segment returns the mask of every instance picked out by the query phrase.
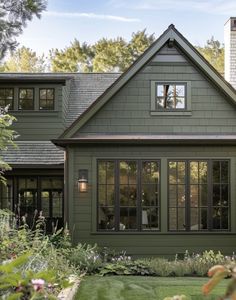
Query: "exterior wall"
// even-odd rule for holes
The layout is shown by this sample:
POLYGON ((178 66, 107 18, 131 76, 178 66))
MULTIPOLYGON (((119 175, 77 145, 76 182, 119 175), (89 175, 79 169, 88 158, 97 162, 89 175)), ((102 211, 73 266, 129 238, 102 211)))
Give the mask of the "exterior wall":
POLYGON ((69 112, 68 111, 69 105, 70 89, 71 85, 71 81, 69 80, 67 80, 66 85, 62 87, 62 92, 61 96, 63 100, 62 103, 62 108, 63 124, 65 128, 66 126, 66 119, 69 112))
POLYGON ((224 30, 225 51, 225 79, 232 84, 235 89, 236 87, 236 25, 235 27, 234 23, 236 20, 236 18, 231 18, 225 23, 224 30), (234 28, 233 30, 231 29, 234 28))
POLYGON ((96 243, 101 246, 106 246, 120 250, 125 250, 129 254, 139 256, 152 256, 156 255, 173 257, 176 253, 184 253, 186 249, 192 252, 198 252, 211 249, 216 251, 220 250, 225 254, 231 254, 235 251, 236 233, 236 221, 235 217, 236 203, 236 186, 234 183, 236 179, 236 146, 230 146, 150 146, 100 146, 89 146, 71 147, 67 149, 67 185, 67 205, 66 210, 70 229, 75 242, 84 242, 92 244, 96 243), (123 159, 161 159, 161 230, 162 231, 153 233, 142 232, 142 233, 119 232, 101 233, 96 232, 97 182, 97 159, 110 159, 108 158, 123 159), (172 158, 181 159, 205 159, 209 158, 230 159, 231 197, 231 231, 223 233, 211 232, 199 232, 171 233, 167 231, 167 160, 172 158), (79 193, 77 187, 78 169, 88 169, 89 175, 89 188, 87 193, 79 193))
POLYGON ((13 124, 12 128, 18 132, 19 136, 18 140, 30 141, 31 140, 49 140, 57 137, 63 132, 64 128, 62 112, 62 85, 58 84, 35 84, 23 84, 1 85, 1 87, 14 87, 14 110, 9 112, 16 117, 17 121, 13 124), (55 110, 49 111, 42 111, 38 110, 38 103, 39 99, 38 94, 39 88, 55 88, 55 110), (17 110, 18 104, 18 89, 21 88, 27 88, 25 87, 34 88, 35 92, 34 94, 35 110, 33 111, 21 110, 17 110))
POLYGON ((145 66, 109 101, 103 107, 94 117, 85 124, 75 136, 80 135, 111 134, 171 134, 175 133, 179 134, 188 133, 198 134, 223 133, 233 133, 236 129, 236 106, 229 101, 202 73, 177 49, 173 49, 167 53, 163 49, 145 66), (186 116, 180 113, 166 112, 162 114, 158 112, 158 115, 151 115, 151 81, 173 82, 178 81, 191 82, 191 109, 186 116))

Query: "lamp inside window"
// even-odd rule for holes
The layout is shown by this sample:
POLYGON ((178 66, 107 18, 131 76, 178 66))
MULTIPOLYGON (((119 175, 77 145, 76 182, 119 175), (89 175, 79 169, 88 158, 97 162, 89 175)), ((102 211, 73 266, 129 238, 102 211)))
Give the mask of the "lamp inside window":
POLYGON ((79 170, 78 187, 79 192, 84 193, 86 193, 88 190, 88 170, 79 170))

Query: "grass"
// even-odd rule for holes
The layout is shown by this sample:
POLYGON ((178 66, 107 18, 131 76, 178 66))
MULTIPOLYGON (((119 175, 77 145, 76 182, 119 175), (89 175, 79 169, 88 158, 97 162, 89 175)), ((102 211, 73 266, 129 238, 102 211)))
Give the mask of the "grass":
POLYGON ((224 293, 227 284, 227 280, 224 280, 219 286, 215 288, 211 295, 207 297, 202 296, 201 289, 202 285, 207 282, 208 278, 193 278, 189 277, 179 278, 162 278, 156 277, 134 276, 112 276, 106 277, 93 276, 89 277, 86 277, 82 282, 75 299, 78 300, 145 300, 163 300, 165 297, 170 296, 185 294, 187 299, 196 300, 204 299, 205 300, 215 300, 224 293))

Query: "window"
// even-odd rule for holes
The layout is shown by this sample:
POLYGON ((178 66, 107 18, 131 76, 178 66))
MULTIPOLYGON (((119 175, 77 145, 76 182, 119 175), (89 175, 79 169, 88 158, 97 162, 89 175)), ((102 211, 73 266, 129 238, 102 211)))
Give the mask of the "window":
POLYGON ((14 91, 13 88, 0 88, 0 106, 3 107, 9 106, 9 109, 12 110, 13 108, 14 91))
POLYGON ((0 208, 4 208, 13 209, 16 215, 19 224, 21 224, 24 218, 28 226, 31 228, 35 225, 35 216, 36 218, 41 210, 43 215, 46 219, 46 227, 48 232, 51 232, 56 225, 59 230, 63 225, 63 188, 64 182, 62 176, 15 176, 7 178, 7 186, 0 184, 0 208))
POLYGON ((157 83, 156 88, 156 108, 157 110, 162 109, 185 109, 186 97, 186 85, 182 84, 161 84, 157 83))
POLYGON ((34 108, 34 89, 32 88, 20 88, 19 91, 19 110, 33 110, 34 108))
POLYGON ((184 115, 188 116, 192 114, 191 111, 191 81, 182 82, 182 81, 169 82, 155 81, 151 81, 151 109, 150 114, 153 115, 165 116, 168 115, 180 115, 184 116, 184 115))
POLYGON ((54 89, 52 88, 48 88, 46 89, 40 89, 39 92, 39 106, 40 110, 53 110, 54 108, 54 89))
POLYGON ((184 161, 169 161, 168 167, 169 171, 168 182, 169 194, 168 198, 169 212, 169 230, 180 231, 196 231, 229 230, 229 161, 223 160, 188 160, 184 161))
POLYGON ((159 161, 133 160, 112 160, 110 161, 98 161, 98 229, 104 231, 142 231, 159 230, 159 171, 159 161))

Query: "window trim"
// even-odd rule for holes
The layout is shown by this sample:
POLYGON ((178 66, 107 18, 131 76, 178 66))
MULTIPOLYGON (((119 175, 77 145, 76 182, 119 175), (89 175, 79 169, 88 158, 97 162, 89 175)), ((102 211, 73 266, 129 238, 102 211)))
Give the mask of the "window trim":
POLYGON ((151 103, 150 114, 153 115, 161 115, 163 116, 172 115, 192 116, 191 107, 191 81, 163 81, 160 80, 156 81, 151 81, 151 103), (185 97, 185 108, 181 109, 178 108, 174 109, 157 109, 156 106, 157 90, 157 86, 158 84, 165 85, 165 84, 180 85, 185 85, 186 96, 185 97))
POLYGON ((161 159, 138 159, 134 158, 134 159, 130 158, 126 159, 114 159, 116 158, 108 159, 103 158, 96 160, 96 233, 112 234, 113 233, 118 234, 123 234, 132 233, 143 234, 148 233, 146 234, 161 232, 161 159), (119 165, 122 160, 127 162, 132 161, 137 161, 137 202, 136 206, 137 214, 137 229, 119 230, 119 226, 120 217, 119 213, 120 209, 119 188, 119 178, 120 170, 119 165), (141 168, 143 162, 157 162, 158 164, 159 175, 158 188, 158 206, 156 206, 158 209, 158 229, 152 230, 143 230, 141 222, 142 218, 141 214, 142 212, 141 197, 141 191, 142 175, 141 177, 142 166, 141 168), (98 178, 99 170, 99 162, 114 162, 115 167, 114 180, 114 189, 115 195, 114 204, 115 230, 99 229, 99 182, 98 178))
POLYGON ((219 159, 215 158, 211 159, 207 158, 193 158, 183 159, 179 158, 175 159, 176 158, 167 159, 167 233, 191 234, 198 233, 200 234, 211 233, 231 232, 231 201, 231 159, 227 158, 226 159, 222 158, 219 159), (208 229, 202 229, 191 230, 188 228, 190 224, 190 203, 189 199, 190 189, 189 164, 191 161, 202 162, 206 162, 209 164, 208 171, 209 171, 207 176, 209 189, 208 192, 207 211, 210 217, 207 221, 208 223, 208 229), (177 162, 181 161, 186 163, 186 169, 187 175, 185 179, 186 189, 185 193, 187 197, 185 212, 186 214, 185 219, 187 226, 187 230, 181 230, 175 229, 177 230, 170 229, 169 224, 170 217, 169 212, 170 203, 169 192, 169 161, 177 162), (228 229, 214 229, 212 226, 212 213, 213 205, 212 201, 213 187, 213 182, 212 167, 214 161, 228 161, 228 176, 229 176, 228 180, 229 184, 228 197, 228 229))

